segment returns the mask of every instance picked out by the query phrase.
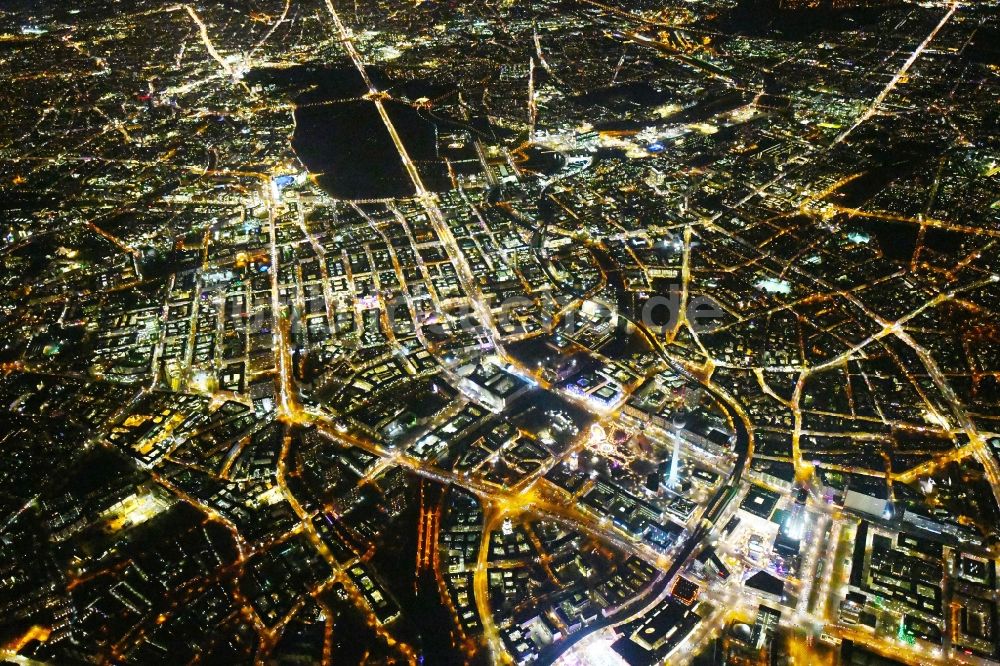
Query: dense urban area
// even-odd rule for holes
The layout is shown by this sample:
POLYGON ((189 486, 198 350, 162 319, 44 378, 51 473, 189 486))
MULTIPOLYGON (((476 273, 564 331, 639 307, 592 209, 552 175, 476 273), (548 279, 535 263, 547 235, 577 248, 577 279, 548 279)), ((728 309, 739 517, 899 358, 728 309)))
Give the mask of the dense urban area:
POLYGON ((1000 663, 1000 0, 37 0, 0 1, 0 661, 5 664, 424 664, 602 666, 769 664, 872 666, 1000 663))

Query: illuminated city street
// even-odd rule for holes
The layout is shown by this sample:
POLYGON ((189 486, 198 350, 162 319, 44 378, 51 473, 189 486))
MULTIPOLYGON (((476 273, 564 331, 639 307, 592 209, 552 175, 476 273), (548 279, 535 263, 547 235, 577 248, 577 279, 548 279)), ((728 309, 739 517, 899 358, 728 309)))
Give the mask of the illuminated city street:
POLYGON ((1000 115, 1000 0, 565 0, 458 2, 397 0, 10 0, 1 3, 0 269, 0 662, 16 664, 225 664, 617 666, 1000 664, 1000 115))

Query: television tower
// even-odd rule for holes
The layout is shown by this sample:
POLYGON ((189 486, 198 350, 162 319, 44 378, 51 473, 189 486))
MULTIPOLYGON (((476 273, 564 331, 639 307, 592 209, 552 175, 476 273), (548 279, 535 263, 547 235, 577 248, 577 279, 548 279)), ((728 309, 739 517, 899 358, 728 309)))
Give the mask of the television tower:
POLYGON ((672 489, 677 487, 679 480, 679 453, 680 431, 686 426, 687 420, 687 412, 682 410, 674 414, 672 421, 672 431, 673 447, 671 463, 666 481, 667 486, 672 489))
POLYGON ((672 489, 677 487, 679 479, 678 471, 679 465, 679 438, 675 435, 673 438, 673 449, 671 462, 666 483, 672 489))

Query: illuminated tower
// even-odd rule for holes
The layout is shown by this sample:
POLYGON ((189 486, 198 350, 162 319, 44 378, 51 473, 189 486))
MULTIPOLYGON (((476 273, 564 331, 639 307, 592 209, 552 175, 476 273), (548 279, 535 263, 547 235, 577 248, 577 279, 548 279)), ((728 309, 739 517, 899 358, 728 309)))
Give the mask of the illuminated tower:
POLYGON ((678 484, 679 450, 679 438, 675 436, 673 439, 673 449, 671 462, 666 483, 671 488, 675 488, 678 484))
POLYGON ((687 426, 688 413, 684 410, 680 410, 674 414, 672 421, 672 432, 673 447, 671 463, 667 477, 666 483, 669 488, 674 488, 678 485, 679 479, 679 452, 680 432, 687 426))
POLYGON ((804 537, 805 523, 804 507, 802 503, 796 502, 792 507, 790 514, 785 525, 785 534, 791 539, 798 541, 804 537))

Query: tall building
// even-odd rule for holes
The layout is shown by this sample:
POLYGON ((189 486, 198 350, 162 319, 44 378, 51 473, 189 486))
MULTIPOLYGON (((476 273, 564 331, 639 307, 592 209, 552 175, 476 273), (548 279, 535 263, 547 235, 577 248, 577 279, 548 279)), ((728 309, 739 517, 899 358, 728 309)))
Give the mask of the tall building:
POLYGON ((679 437, 673 437, 673 449, 671 463, 668 474, 666 483, 669 488, 676 488, 679 480, 679 437))

